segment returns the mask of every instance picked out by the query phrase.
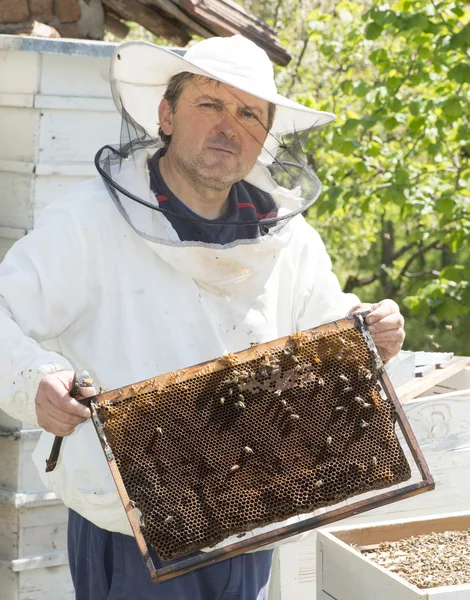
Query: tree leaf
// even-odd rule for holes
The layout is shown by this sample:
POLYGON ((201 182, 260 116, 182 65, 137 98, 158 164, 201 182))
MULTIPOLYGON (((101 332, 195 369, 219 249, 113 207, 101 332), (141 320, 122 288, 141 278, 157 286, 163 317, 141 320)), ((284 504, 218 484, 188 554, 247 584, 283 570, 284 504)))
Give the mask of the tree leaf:
POLYGON ((448 74, 449 78, 461 84, 468 83, 470 82, 470 64, 460 63, 451 69, 448 74))
POLYGON ((462 265, 451 265, 453 266, 448 266, 442 269, 441 274, 441 279, 451 280, 458 283, 467 279, 468 277, 468 270, 462 265))
POLYGON ((365 31, 365 39, 370 40, 374 40, 378 39, 381 35, 384 27, 375 22, 371 22, 366 26, 365 31))
POLYGON ((442 109, 444 113, 448 118, 453 119, 457 118, 463 115, 463 111, 462 107, 458 98, 453 97, 446 100, 442 105, 442 109))
POLYGON ((358 97, 363 98, 368 92, 370 88, 368 87, 366 83, 362 82, 360 83, 354 87, 354 94, 358 97))
POLYGON ((396 128, 399 124, 398 120, 393 116, 385 119, 383 125, 384 123, 384 127, 387 131, 391 131, 396 128))

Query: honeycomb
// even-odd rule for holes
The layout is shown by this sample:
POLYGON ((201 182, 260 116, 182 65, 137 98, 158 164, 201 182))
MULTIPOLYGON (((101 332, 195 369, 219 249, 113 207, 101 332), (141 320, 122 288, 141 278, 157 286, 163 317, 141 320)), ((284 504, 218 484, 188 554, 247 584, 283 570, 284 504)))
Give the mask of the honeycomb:
POLYGON ((332 325, 310 330, 182 371, 97 396, 97 412, 132 506, 139 517, 142 534, 163 560, 174 559, 215 544, 234 534, 241 536, 247 531, 334 504, 355 495, 400 483, 411 477, 410 468, 395 433, 395 409, 384 392, 376 355, 356 319, 344 319, 332 325))

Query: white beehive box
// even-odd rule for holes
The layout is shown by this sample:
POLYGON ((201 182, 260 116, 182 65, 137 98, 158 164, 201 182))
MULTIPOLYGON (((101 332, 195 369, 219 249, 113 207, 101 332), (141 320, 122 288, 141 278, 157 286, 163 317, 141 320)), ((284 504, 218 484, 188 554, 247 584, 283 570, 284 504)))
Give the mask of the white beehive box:
POLYGON ((470 529, 470 512, 457 514, 449 514, 436 517, 428 517, 376 523, 368 525, 321 529, 317 535, 317 600, 468 600, 470 596, 470 584, 420 589, 392 572, 374 563, 352 546, 369 546, 387 542, 394 542, 415 536, 448 531, 464 531, 470 529))
MULTIPOLYGON (((396 502, 342 521, 340 525, 370 524, 388 519, 418 518, 452 512, 468 510, 468 499, 470 495, 470 479, 468 475, 470 467, 470 366, 446 380, 428 392, 426 397, 418 398, 404 405, 404 410, 423 452, 436 484, 434 491, 396 502)), ((270 600, 315 600, 317 579, 316 546, 317 532, 314 531, 300 542, 282 546, 276 551, 271 580, 270 600)), ((375 600, 383 600, 379 594, 375 600)))
POLYGON ((0 146, 0 260, 11 245, 33 227, 38 215, 45 206, 80 182, 96 175, 93 163, 94 154, 103 144, 119 142, 120 118, 111 99, 108 75, 110 57, 114 48, 113 44, 67 40, 49 40, 28 37, 0 35, 0 135, 2 139, 0 146))
MULTIPOLYGON (((120 119, 111 98, 108 79, 109 63, 114 44, 68 40, 56 40, 0 35, 0 260, 15 241, 32 229, 42 209, 78 183, 96 175, 93 163, 94 153, 102 145, 119 141, 120 119)), ((44 489, 31 460, 31 453, 41 432, 12 419, 0 410, 0 566, 0 599, 5 600, 71 600, 74 596, 68 567, 66 542, 67 510, 53 495, 44 489)))

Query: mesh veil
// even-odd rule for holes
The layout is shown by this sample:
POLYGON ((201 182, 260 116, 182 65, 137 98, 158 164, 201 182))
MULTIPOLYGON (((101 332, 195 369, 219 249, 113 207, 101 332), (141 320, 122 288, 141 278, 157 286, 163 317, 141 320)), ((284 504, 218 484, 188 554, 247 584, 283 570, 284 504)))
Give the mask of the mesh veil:
MULTIPOLYGON (((205 219, 190 211, 185 213, 176 216, 190 226, 219 227, 243 228, 243 232, 250 231, 249 242, 275 234, 293 218, 307 210, 317 199, 321 190, 321 183, 309 164, 303 150, 312 130, 317 128, 315 124, 309 129, 280 136, 268 132, 256 164, 243 180, 272 199, 273 209, 248 221, 225 220, 224 216, 213 220, 205 219)), ((112 199, 123 216, 139 235, 153 242, 178 243, 179 237, 167 219, 176 215, 160 202, 150 188, 148 165, 150 159, 156 152, 165 150, 165 145, 159 137, 153 137, 123 109, 119 144, 103 146, 95 155, 95 165, 112 199)), ((236 244, 248 241, 248 237, 241 234, 236 235, 236 244)), ((237 122, 237 127, 243 127, 243 123, 237 122)))

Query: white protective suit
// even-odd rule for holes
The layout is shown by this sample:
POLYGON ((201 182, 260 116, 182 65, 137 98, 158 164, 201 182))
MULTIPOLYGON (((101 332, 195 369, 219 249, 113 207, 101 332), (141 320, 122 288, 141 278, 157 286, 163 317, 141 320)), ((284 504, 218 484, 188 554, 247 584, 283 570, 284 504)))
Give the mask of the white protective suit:
MULTIPOLYGON (((359 301, 355 296, 342 293, 321 239, 299 214, 274 234, 230 246, 188 243, 175 244, 176 234, 166 218, 148 209, 162 243, 152 242, 137 234, 116 208, 100 178, 86 183, 44 211, 33 232, 15 244, 0 266, 0 407, 13 417, 36 426, 35 397, 42 376, 62 370, 88 370, 97 386, 110 390, 246 348, 254 341, 265 342, 342 317, 359 301)), ((103 529, 128 534, 132 533, 91 421, 87 421, 64 440, 56 469, 46 475, 45 460, 49 455, 54 435, 43 432, 33 457, 45 485, 70 507, 103 529)), ((128 177, 134 192, 152 202, 145 152, 135 163, 128 160, 120 175, 123 185, 128 177)), ((128 201, 136 222, 144 214, 138 204, 128 201)), ((275 198, 282 203, 282 193, 275 198)))

